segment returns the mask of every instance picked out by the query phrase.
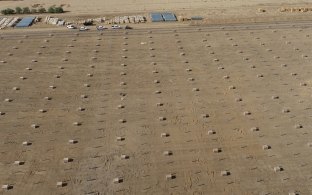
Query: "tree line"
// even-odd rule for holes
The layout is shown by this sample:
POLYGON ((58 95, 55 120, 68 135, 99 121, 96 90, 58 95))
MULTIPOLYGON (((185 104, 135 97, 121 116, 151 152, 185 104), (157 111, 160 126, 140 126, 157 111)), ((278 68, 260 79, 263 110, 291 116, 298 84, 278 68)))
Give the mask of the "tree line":
POLYGON ((49 10, 47 10, 44 8, 40 8, 36 9, 34 8, 30 9, 29 7, 25 7, 21 8, 22 7, 16 7, 15 9, 7 8, 8 9, 1 10, 1 14, 5 15, 18 14, 28 14, 45 13, 64 13, 64 11, 62 7, 58 7, 52 6, 47 9, 49 10))

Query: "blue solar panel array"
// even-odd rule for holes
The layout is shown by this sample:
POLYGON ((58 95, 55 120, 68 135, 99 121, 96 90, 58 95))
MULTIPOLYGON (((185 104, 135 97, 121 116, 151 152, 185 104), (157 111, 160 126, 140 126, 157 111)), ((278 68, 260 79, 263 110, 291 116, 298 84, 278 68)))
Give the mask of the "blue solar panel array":
POLYGON ((152 22, 156 22, 169 21, 177 21, 177 19, 174 13, 167 12, 161 13, 154 13, 156 12, 150 14, 152 22))
POLYGON ((162 13, 162 15, 165 21, 177 21, 175 14, 171 13, 162 13))
POLYGON ((151 14, 151 18, 152 22, 159 22, 164 21, 164 20, 161 14, 159 13, 151 13, 150 16, 151 14))
POLYGON ((26 17, 22 19, 16 26, 17 27, 27 27, 31 26, 35 18, 36 17, 26 17))

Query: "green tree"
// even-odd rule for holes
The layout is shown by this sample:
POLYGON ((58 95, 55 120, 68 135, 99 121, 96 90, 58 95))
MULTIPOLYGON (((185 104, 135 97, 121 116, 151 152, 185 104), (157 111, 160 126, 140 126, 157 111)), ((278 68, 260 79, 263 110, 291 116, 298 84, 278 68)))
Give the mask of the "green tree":
POLYGON ((44 8, 39 8, 38 11, 40 13, 45 13, 46 11, 46 9, 44 8))
POLYGON ((55 13, 64 13, 64 11, 62 7, 56 7, 55 9, 55 13))
POLYGON ((15 11, 12 9, 8 8, 7 10, 8 14, 15 14, 15 11))
POLYGON ((48 9, 48 13, 55 13, 55 8, 53 7, 49 7, 48 9))
POLYGON ((15 10, 16 14, 22 14, 22 10, 23 11, 21 7, 16 7, 15 10))
POLYGON ((30 11, 29 7, 24 7, 23 10, 23 14, 29 14, 30 12, 30 11))
POLYGON ((16 12, 12 9, 8 8, 7 9, 1 10, 1 13, 4 15, 14 14, 16 12))
POLYGON ((8 14, 6 9, 2 10, 1 9, 1 14, 6 15, 8 14))
POLYGON ((32 10, 31 8, 31 12, 32 14, 37 13, 37 10, 33 8, 32 10))

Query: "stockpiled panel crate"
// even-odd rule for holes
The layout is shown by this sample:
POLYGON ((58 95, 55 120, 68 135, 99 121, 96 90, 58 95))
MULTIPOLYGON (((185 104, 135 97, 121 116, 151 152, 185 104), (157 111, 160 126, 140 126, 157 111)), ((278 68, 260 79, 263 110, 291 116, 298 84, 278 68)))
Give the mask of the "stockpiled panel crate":
POLYGON ((150 14, 152 22, 160 22, 164 21, 164 20, 161 13, 152 13, 150 14))
POLYGON ((165 21, 177 21, 177 19, 175 15, 175 14, 168 12, 170 13, 165 12, 167 13, 162 13, 162 16, 165 21))

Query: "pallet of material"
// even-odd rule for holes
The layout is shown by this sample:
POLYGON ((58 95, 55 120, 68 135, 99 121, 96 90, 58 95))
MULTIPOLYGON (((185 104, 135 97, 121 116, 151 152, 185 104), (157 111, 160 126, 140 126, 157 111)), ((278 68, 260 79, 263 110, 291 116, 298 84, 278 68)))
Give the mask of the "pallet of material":
POLYGON ((11 27, 12 27, 18 22, 19 18, 20 17, 14 17, 12 21, 6 26, 11 27))
POLYGON ((136 23, 136 18, 134 16, 130 16, 129 19, 129 23, 136 23))
POLYGON ((0 22, 0 26, 2 26, 2 24, 8 19, 6 18, 2 18, 0 22))
POLYGON ((63 20, 59 20, 57 23, 58 26, 63 26, 65 23, 65 21, 63 20))
POLYGON ((48 21, 49 24, 57 25, 57 24, 59 20, 58 18, 50 18, 48 21))
POLYGON ((142 23, 146 22, 146 18, 144 16, 140 15, 136 15, 132 16, 117 16, 107 22, 110 24, 120 24, 137 23, 142 23))
POLYGON ((139 15, 138 17, 140 22, 143 23, 145 23, 147 21, 145 16, 139 15))
POLYGON ((44 19, 44 23, 46 23, 47 24, 50 18, 50 16, 46 16, 45 21, 44 19))
POLYGON ((3 28, 4 28, 11 22, 12 18, 7 18, 3 23, 1 26, 3 28))

